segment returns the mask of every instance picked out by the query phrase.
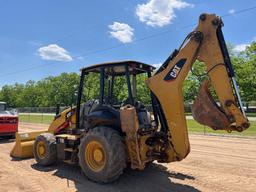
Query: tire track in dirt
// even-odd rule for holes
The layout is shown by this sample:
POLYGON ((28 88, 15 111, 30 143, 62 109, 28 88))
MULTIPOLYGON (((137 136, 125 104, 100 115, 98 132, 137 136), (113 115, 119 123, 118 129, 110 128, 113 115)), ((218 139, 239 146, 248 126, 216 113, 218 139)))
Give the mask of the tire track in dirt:
MULTIPOLYGON (((10 158, 9 153, 14 144, 13 141, 8 141, 0 140, 0 191, 15 192, 40 192, 44 191, 55 192, 72 192, 76 191, 80 192, 84 191, 105 192, 119 191, 120 192, 153 192, 158 191, 162 192, 179 191, 185 192, 210 191, 228 191, 232 192, 236 191, 251 192, 255 191, 256 185, 256 139, 211 136, 197 135, 190 135, 191 147, 191 152, 184 161, 167 164, 158 164, 154 163, 142 171, 127 169, 124 173, 116 182, 106 185, 101 185, 90 181, 81 173, 81 169, 77 166, 72 166, 62 163, 48 167, 42 167, 36 164, 33 158, 20 161, 14 161, 10 158)), ((42 124, 20 123, 20 131, 25 131, 42 130, 47 129, 48 125, 42 124)))
MULTIPOLYGON (((203 186, 208 189, 204 190, 205 191, 254 191, 256 186, 256 155, 255 151, 256 141, 255 139, 248 139, 227 137, 209 136, 190 135, 191 142, 191 146, 192 150, 189 156, 183 161, 179 163, 174 163, 175 167, 178 171, 184 171, 193 175, 196 175, 196 179, 188 183, 196 187, 199 186, 203 186)), ((172 163, 166 166, 173 168, 172 163)))
MULTIPOLYGON (((4 167, 3 171, 4 172, 0 174, 4 176, 0 177, 5 179, 1 180, 0 179, 1 186, 8 186, 7 192, 8 191, 24 191, 33 192, 54 191, 59 191, 63 188, 62 187, 60 188, 61 185, 56 185, 55 187, 55 184, 58 179, 59 178, 52 178, 42 172, 36 171, 30 166, 36 162, 32 159, 29 159, 21 161, 16 161, 9 157, 9 151, 3 150, 6 152, 4 156, 2 154, 0 160, 0 164, 4 167), (6 177, 7 176, 8 180, 6 177)), ((9 149, 11 148, 12 143, 8 143, 9 149)), ((2 143, 0 147, 2 147, 2 143)))

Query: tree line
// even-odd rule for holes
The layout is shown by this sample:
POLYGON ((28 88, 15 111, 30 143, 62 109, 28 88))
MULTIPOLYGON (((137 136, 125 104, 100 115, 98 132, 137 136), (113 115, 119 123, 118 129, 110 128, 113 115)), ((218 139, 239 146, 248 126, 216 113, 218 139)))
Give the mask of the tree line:
MULTIPOLYGON (((30 80, 24 84, 16 83, 13 85, 4 85, 0 91, 0 101, 6 101, 10 107, 50 107, 60 104, 66 106, 68 106, 75 103, 76 94, 75 94, 78 88, 80 77, 78 73, 62 73, 58 76, 50 76, 41 80, 37 81, 30 80)), ((233 52, 231 47, 229 48, 232 62, 235 71, 240 92, 243 100, 247 103, 252 101, 256 101, 256 42, 252 42, 246 49, 245 51, 238 53, 233 52)), ((204 64, 196 61, 193 67, 193 72, 190 72, 184 83, 183 92, 185 102, 192 102, 195 98, 198 92, 200 86, 200 82, 204 79, 204 64)), ((85 81, 86 93, 84 94, 87 99, 93 98, 97 98, 99 94, 99 81, 97 75, 89 75, 85 81)), ((149 92, 144 84, 146 77, 142 76, 137 79, 137 91, 139 100, 146 104, 150 104, 149 92)), ((127 89, 124 82, 125 80, 120 78, 115 83, 116 88, 114 94, 117 99, 124 100, 127 96, 127 89)))

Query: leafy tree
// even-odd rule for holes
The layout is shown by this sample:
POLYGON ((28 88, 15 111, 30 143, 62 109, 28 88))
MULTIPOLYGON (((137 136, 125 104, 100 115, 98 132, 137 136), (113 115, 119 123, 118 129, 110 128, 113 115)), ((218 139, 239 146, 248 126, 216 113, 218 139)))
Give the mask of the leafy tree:
MULTIPOLYGON (((4 85, 0 91, 0 100, 8 103, 10 107, 34 107, 41 106, 39 107, 55 106, 58 104, 68 106, 75 103, 76 98, 75 93, 78 89, 80 76, 76 73, 63 73, 58 76, 50 76, 38 81, 29 81, 24 84, 4 85)), ((247 102, 256 101, 256 42, 252 42, 243 53, 235 53, 232 49, 232 45, 228 45, 232 62, 235 70, 240 91, 243 101, 247 102)), ((197 96, 201 81, 206 78, 205 73, 205 64, 196 61, 193 66, 192 72, 189 73, 183 85, 183 93, 185 102, 192 102, 195 98, 197 96)), ((84 96, 83 101, 93 98, 99 98, 99 74, 90 74, 86 76, 84 84, 84 96)), ((114 100, 123 101, 128 98, 128 91, 125 77, 116 77, 114 85, 114 100)), ((142 75, 137 76, 137 99, 141 101, 145 104, 150 104, 150 100, 149 91, 145 83, 147 76, 142 74, 142 75)))
POLYGON ((256 42, 252 42, 252 44, 251 45, 247 47, 246 51, 239 54, 233 56, 232 58, 232 62, 235 70, 238 83, 240 91, 242 98, 247 104, 247 106, 250 101, 255 101, 256 99, 256 42))
POLYGON ((199 89, 200 87, 201 81, 205 79, 206 78, 205 71, 205 64, 202 62, 197 61, 193 64, 192 68, 184 82, 183 87, 183 91, 184 101, 189 103, 193 101, 196 97, 198 94, 199 89))

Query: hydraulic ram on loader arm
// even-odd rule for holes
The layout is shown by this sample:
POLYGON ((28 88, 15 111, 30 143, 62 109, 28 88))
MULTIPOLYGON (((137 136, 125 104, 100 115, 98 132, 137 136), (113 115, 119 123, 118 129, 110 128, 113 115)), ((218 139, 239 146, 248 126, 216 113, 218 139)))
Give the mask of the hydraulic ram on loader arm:
POLYGON ((211 96, 207 86, 209 82, 203 82, 199 92, 199 95, 194 104, 192 110, 194 118, 200 123, 208 126, 216 130, 241 131, 249 127, 249 123, 245 115, 236 83, 235 77, 221 29, 223 25, 221 18, 210 14, 202 14, 199 19, 199 23, 195 30, 188 35, 181 47, 180 50, 175 52, 160 68, 155 75, 147 80, 147 84, 155 97, 155 105, 158 110, 161 128, 168 136, 171 149, 169 154, 168 162, 180 160, 184 159, 188 154, 190 150, 186 120, 185 116, 182 91, 183 83, 193 63, 197 60, 204 62, 206 66, 208 76, 219 100, 220 106, 216 104, 211 96), (171 154, 174 150, 175 155, 171 154))

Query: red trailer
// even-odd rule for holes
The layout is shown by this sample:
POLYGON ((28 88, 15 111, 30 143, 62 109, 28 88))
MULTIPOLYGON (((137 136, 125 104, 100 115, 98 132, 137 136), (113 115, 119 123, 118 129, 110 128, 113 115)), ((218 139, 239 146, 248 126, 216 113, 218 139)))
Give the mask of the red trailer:
POLYGON ((18 130, 18 114, 16 112, 8 111, 6 105, 7 107, 6 102, 0 102, 0 137, 5 137, 7 136, 9 138, 15 138, 15 134, 18 130))

